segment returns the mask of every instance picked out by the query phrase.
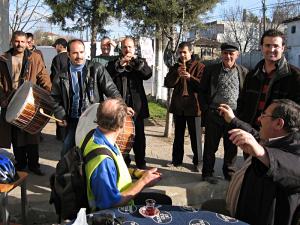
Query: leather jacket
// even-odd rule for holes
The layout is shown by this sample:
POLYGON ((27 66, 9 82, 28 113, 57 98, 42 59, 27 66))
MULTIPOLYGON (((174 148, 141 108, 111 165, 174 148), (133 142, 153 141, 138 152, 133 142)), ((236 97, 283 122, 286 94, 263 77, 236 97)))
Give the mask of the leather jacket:
MULTIPOLYGON (((108 73, 104 67, 99 63, 97 63, 86 60, 86 64, 83 68, 82 75, 83 80, 82 85, 82 112, 89 106, 94 103, 97 103, 104 100, 103 95, 107 97, 121 97, 121 96, 116 86, 108 73)), ((72 94, 70 90, 70 82, 71 76, 70 72, 58 73, 54 78, 52 86, 51 95, 54 99, 55 103, 54 108, 54 115, 59 119, 63 120, 67 120, 70 112, 71 104, 72 94)))

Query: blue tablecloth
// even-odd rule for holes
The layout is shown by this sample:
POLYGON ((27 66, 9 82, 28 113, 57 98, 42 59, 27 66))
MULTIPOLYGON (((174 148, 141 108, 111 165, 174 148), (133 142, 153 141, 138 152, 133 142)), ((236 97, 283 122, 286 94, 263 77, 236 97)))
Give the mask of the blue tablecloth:
POLYGON ((143 217, 139 212, 139 208, 144 206, 126 206, 97 212, 94 214, 105 213, 113 214, 117 217, 122 217, 123 223, 121 224, 130 225, 155 225, 159 224, 190 225, 221 225, 226 224, 243 225, 247 224, 236 219, 216 213, 207 211, 202 211, 198 209, 190 207, 176 206, 158 205, 160 213, 156 216, 149 218, 143 217))

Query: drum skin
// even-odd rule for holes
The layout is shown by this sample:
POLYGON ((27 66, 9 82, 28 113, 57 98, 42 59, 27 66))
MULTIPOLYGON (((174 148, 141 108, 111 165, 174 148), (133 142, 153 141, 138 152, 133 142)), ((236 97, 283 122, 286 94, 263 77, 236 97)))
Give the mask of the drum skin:
MULTIPOLYGON (((76 129, 75 140, 76 146, 80 146, 80 144, 83 139, 91 129, 93 129, 97 127, 96 119, 97 111, 99 104, 100 103, 95 103, 86 109, 80 118, 76 129)), ((117 138, 116 143, 122 153, 125 153, 130 151, 133 145, 134 141, 135 133, 135 129, 133 121, 131 116, 127 115, 126 117, 124 126, 121 131, 117 138)))
POLYGON ((43 115, 39 111, 41 107, 46 114, 52 115, 54 102, 49 93, 45 90, 37 85, 32 83, 26 80, 17 90, 8 105, 6 115, 6 121, 11 124, 31 134, 35 134, 41 131, 45 127, 49 120, 49 118, 43 115))

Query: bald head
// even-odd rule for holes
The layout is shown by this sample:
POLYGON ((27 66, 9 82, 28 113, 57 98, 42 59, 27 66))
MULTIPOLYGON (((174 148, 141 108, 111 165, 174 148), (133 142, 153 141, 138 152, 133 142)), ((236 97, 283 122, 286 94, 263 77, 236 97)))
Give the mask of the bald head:
POLYGON ((135 49, 134 40, 132 38, 128 37, 126 38, 123 40, 122 40, 121 44, 122 48, 122 52, 123 56, 127 55, 128 54, 134 55, 135 51, 135 49))
POLYGON ((111 49, 111 42, 110 38, 106 37, 104 37, 101 41, 101 54, 105 56, 109 56, 111 49))
POLYGON ((101 103, 100 104, 97 111, 97 123, 101 129, 102 128, 103 128, 109 131, 115 131, 118 129, 123 127, 126 115, 127 115, 127 106, 123 100, 119 98, 114 98, 116 99, 107 99, 101 103))

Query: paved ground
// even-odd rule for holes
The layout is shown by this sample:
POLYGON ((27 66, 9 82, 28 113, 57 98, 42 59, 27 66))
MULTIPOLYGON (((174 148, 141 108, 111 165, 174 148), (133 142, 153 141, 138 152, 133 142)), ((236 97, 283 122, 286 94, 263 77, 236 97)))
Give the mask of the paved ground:
MULTIPOLYGON (((171 161, 173 139, 163 137, 164 130, 164 126, 163 122, 148 121, 145 130, 146 130, 147 148, 146 152, 148 166, 154 167, 158 167, 164 176, 158 185, 149 189, 166 193, 171 197, 174 205, 185 205, 200 206, 203 201, 212 198, 223 198, 228 183, 221 178, 222 174, 221 170, 223 150, 221 145, 217 156, 218 156, 215 168, 215 174, 221 177, 218 185, 212 185, 202 181, 200 173, 191 172, 192 166, 192 154, 188 137, 186 137, 184 163, 182 167, 178 168, 166 167, 166 164, 171 161)), ((43 135, 44 139, 40 146, 40 161, 42 170, 46 172, 46 176, 42 177, 30 174, 28 180, 27 191, 29 210, 29 224, 56 224, 56 217, 54 207, 48 203, 50 194, 49 181, 49 177, 55 170, 56 165, 60 157, 61 143, 55 139, 55 123, 50 121, 43 131, 43 135)), ((12 191, 9 196, 9 208, 12 222, 20 222, 20 189, 16 187, 16 190, 12 191)), ((241 163, 241 156, 239 156, 238 162, 241 163)))

